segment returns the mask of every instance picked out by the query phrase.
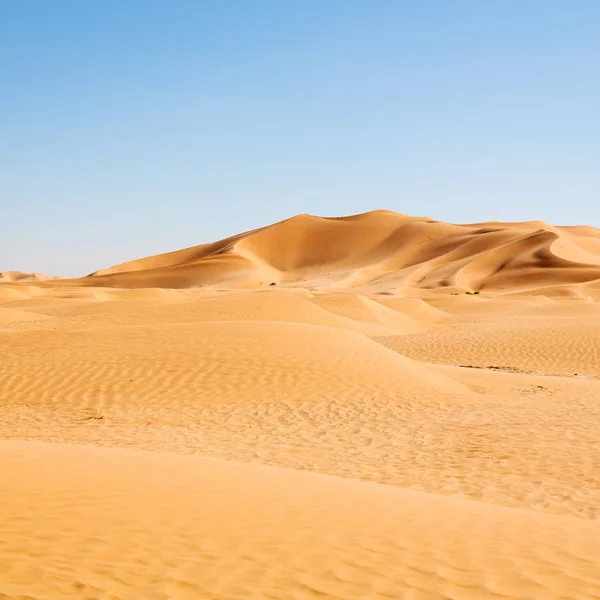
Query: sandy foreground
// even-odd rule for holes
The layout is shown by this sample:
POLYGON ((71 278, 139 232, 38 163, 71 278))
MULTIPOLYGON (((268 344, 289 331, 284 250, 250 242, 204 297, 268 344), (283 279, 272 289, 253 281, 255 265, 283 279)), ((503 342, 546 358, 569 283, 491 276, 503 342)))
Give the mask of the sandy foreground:
POLYGON ((0 599, 317 599, 600 598, 600 232, 591 228, 554 228, 541 223, 456 226, 379 211, 341 220, 303 216, 221 242, 131 262, 74 281, 10 274, 0 287, 0 599))

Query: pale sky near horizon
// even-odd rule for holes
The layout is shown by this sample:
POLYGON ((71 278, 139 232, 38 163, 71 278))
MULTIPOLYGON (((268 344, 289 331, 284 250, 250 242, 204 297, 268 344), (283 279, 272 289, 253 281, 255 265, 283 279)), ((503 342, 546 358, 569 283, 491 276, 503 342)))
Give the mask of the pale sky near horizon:
POLYGON ((127 260, 211 241, 302 213, 336 217, 381 208, 458 223, 492 220, 542 220, 555 224, 589 224, 600 228, 600 1, 594 0, 395 0, 86 0, 0 0, 0 270, 34 271, 63 276, 78 276, 127 260))

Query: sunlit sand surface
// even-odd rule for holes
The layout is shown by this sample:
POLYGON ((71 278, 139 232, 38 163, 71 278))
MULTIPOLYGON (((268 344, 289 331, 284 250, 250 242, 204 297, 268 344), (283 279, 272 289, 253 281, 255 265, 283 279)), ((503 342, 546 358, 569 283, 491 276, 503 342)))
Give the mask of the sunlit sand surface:
POLYGON ((0 598, 163 599, 337 599, 600 598, 600 231, 586 227, 554 227, 541 223, 452 225, 380 211, 343 219, 321 219, 306 215, 220 242, 127 263, 80 279, 60 280, 10 273, 0 286, 0 598))

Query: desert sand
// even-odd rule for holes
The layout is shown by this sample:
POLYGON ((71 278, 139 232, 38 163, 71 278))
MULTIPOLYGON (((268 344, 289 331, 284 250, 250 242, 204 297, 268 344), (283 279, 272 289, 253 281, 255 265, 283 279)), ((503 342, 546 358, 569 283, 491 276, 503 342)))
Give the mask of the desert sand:
POLYGON ((38 273, 26 273, 18 271, 5 271, 0 273, 0 283, 13 282, 41 281, 56 279, 56 277, 46 275, 38 273))
POLYGON ((0 282, 0 598, 161 599, 343 599, 600 598, 600 231, 591 227, 554 227, 541 222, 455 225, 383 211, 335 219, 304 215, 214 243, 123 263, 75 280, 9 275, 0 282))

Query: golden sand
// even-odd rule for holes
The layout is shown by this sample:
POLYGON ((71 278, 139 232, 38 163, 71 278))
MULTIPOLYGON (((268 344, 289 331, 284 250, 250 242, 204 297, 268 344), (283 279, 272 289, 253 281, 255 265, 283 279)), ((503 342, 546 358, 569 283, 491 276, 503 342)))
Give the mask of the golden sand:
POLYGON ((584 227, 551 227, 542 223, 452 225, 380 211, 343 219, 320 219, 306 215, 216 243, 135 261, 77 280, 45 280, 10 275, 0 288, 0 598, 163 599, 337 599, 600 598, 600 231, 584 227))

